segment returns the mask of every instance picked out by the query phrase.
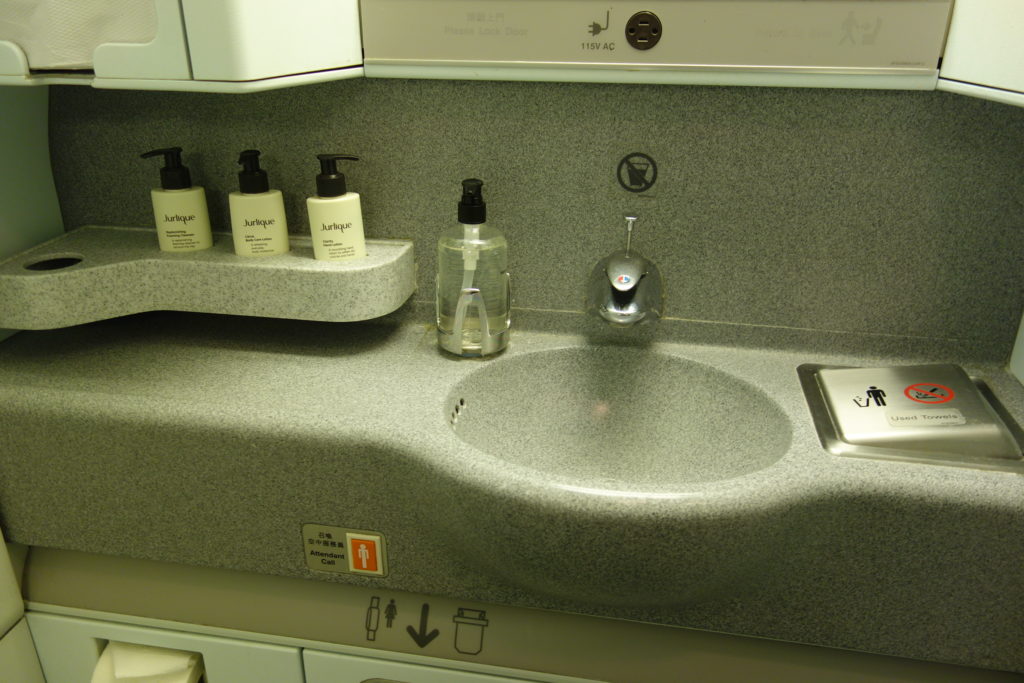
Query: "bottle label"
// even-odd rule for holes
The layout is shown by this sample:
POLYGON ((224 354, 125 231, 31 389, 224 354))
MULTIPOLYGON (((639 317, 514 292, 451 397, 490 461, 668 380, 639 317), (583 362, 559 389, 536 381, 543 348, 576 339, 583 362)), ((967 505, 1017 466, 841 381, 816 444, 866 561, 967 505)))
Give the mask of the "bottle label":
POLYGON ((285 253, 290 250, 286 222, 278 217, 264 215, 235 216, 235 222, 232 230, 236 253, 246 256, 261 256, 285 253))
POLYGON ((356 245, 350 243, 332 239, 328 237, 324 237, 321 241, 321 253, 325 255, 328 260, 340 260, 359 257, 364 255, 357 252, 356 245))
POLYGON ((154 190, 151 194, 160 250, 179 252, 194 251, 210 248, 213 244, 204 192, 201 188, 194 187, 189 189, 170 191, 154 190))
POLYGON ((210 245, 192 230, 180 228, 173 222, 165 222, 162 232, 162 236, 171 249, 175 251, 195 250, 205 248, 210 245))
POLYGON ((310 199, 308 204, 310 227, 313 244, 314 257, 319 260, 338 261, 361 258, 367 255, 358 198, 350 200, 328 200, 310 199))
POLYGON ((333 222, 321 224, 321 229, 327 233, 321 239, 321 250, 331 260, 344 260, 364 255, 357 252, 357 245, 344 238, 345 232, 353 227, 351 222, 343 223, 333 222), (338 239, 332 238, 330 234, 338 234, 338 239))

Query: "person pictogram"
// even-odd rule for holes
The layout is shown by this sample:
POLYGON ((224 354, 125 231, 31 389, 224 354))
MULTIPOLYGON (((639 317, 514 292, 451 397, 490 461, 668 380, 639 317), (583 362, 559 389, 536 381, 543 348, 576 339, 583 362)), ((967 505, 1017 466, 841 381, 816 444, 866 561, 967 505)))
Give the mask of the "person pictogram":
POLYGON ((361 567, 365 570, 368 566, 368 563, 370 555, 369 551, 365 543, 358 543, 358 552, 357 554, 361 563, 361 567))
POLYGON ((873 400, 876 406, 886 406, 886 403, 884 399, 886 395, 884 391, 874 386, 870 386, 866 393, 869 400, 873 400))

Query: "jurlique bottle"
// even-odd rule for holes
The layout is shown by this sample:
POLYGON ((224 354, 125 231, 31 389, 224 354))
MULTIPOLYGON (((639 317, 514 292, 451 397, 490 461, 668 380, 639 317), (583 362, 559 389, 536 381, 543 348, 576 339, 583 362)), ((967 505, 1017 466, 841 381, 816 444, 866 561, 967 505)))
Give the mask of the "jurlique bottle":
POLYGON ((229 205, 235 253, 241 256, 265 256, 286 253, 290 248, 282 193, 278 190, 270 190, 267 172, 260 167, 259 150, 246 150, 240 153, 239 162, 244 168, 239 174, 240 191, 229 193, 229 205))
POLYGON ((510 321, 510 278, 507 269, 507 243, 500 231, 486 224, 486 207, 482 195, 483 182, 477 179, 463 180, 463 194, 458 206, 458 223, 443 233, 438 243, 436 291, 436 315, 438 342, 442 349, 459 356, 483 356, 499 352, 507 346, 510 321))
POLYGON ((161 188, 154 188, 151 193, 159 246, 161 250, 171 252, 185 252, 203 250, 211 247, 213 243, 204 188, 192 185, 188 168, 182 165, 180 146, 153 150, 140 155, 145 158, 163 155, 165 166, 160 170, 161 188))
POLYGON ((306 199, 315 259, 319 260, 340 261, 365 257, 366 253, 360 198, 357 193, 347 191, 345 176, 337 171, 337 160, 350 160, 357 161, 358 157, 340 154, 320 154, 321 173, 316 176, 317 196, 306 199))

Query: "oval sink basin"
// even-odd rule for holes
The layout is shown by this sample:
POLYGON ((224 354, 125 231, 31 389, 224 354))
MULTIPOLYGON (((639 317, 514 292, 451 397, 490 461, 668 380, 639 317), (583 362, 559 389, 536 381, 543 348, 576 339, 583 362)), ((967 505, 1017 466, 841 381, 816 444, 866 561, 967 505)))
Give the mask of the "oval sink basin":
POLYGON ((458 384, 448 398, 446 417, 459 437, 482 452, 537 471, 557 485, 587 489, 633 492, 669 492, 693 483, 730 479, 765 468, 786 454, 791 438, 790 423, 775 402, 755 386, 712 367, 664 353, 620 347, 583 347, 548 350, 492 360, 458 384))

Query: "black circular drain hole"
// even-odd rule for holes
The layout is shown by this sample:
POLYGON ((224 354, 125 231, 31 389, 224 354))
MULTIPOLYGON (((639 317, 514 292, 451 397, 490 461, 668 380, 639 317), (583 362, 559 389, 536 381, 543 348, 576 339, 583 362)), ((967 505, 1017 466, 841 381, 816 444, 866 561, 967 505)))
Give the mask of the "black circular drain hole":
POLYGON ((45 259, 27 264, 24 267, 29 270, 38 271, 49 271, 67 268, 77 264, 81 262, 83 258, 70 256, 64 256, 45 259))

